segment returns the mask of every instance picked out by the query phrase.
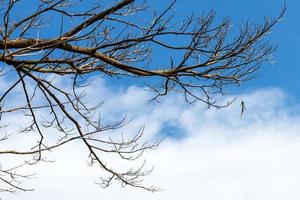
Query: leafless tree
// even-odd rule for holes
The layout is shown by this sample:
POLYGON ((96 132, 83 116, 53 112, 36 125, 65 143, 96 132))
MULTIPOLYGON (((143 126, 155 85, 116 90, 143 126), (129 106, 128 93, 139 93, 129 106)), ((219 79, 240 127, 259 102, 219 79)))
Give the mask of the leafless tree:
POLYGON ((35 141, 28 145, 27 151, 17 146, 7 150, 2 145, 0 155, 28 156, 32 159, 12 168, 0 167, 1 191, 14 192, 20 190, 28 190, 19 184, 32 175, 22 175, 17 172, 19 167, 34 164, 45 159, 43 154, 73 141, 82 141, 83 147, 89 151, 90 165, 98 165, 108 173, 109 177, 98 183, 105 187, 115 179, 123 184, 156 192, 157 187, 145 186, 141 183, 143 177, 149 173, 143 165, 124 171, 113 168, 102 160, 102 155, 117 155, 120 159, 133 160, 140 158, 144 150, 155 148, 158 143, 139 143, 143 133, 143 128, 132 138, 128 139, 110 137, 109 131, 122 127, 126 122, 125 118, 113 124, 103 124, 98 116, 100 104, 95 106, 90 105, 85 98, 83 84, 90 75, 137 79, 143 79, 148 88, 153 91, 153 100, 159 100, 159 98, 172 92, 182 93, 187 102, 201 101, 211 107, 221 107, 229 105, 217 105, 216 94, 223 94, 223 90, 230 86, 238 86, 245 81, 253 78, 263 62, 268 61, 275 48, 265 41, 264 37, 284 14, 284 10, 277 18, 265 18, 261 24, 246 23, 238 27, 233 26, 229 18, 216 24, 214 11, 198 16, 189 16, 179 22, 174 10, 175 0, 160 12, 152 12, 151 2, 143 2, 136 0, 94 1, 68 0, 1 0, 0 53, 1 69, 0 80, 6 83, 0 94, 1 142, 8 142, 10 137, 25 133, 35 141), (29 120, 17 122, 21 128, 11 133, 5 131, 6 122, 17 114, 22 115, 29 120), (55 81, 57 77, 63 77, 66 84, 64 88, 55 81), (13 95, 17 95, 18 103, 10 102, 13 95), (20 12, 26 6, 28 12, 20 12), (56 138, 55 142, 48 137, 56 138))

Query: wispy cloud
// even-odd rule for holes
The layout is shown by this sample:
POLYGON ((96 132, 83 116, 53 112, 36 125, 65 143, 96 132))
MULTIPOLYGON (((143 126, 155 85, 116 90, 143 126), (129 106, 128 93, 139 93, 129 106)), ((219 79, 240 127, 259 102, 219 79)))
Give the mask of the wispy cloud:
POLYGON ((201 199, 210 200, 244 200, 252 199, 263 200, 267 199, 278 200, 295 200, 300 198, 299 188, 300 172, 300 111, 299 107, 289 96, 279 89, 266 89, 239 95, 235 103, 228 108, 219 110, 213 109, 206 109, 204 105, 199 103, 191 106, 179 101, 180 97, 175 95, 164 98, 160 103, 146 103, 151 94, 136 86, 125 90, 117 89, 112 92, 104 82, 98 82, 91 88, 87 88, 87 93, 91 92, 97 100, 107 100, 102 108, 102 114, 110 119, 127 114, 133 121, 121 130, 125 135, 136 132, 141 126, 145 125, 146 139, 163 136, 163 141, 158 149, 146 153, 145 157, 149 166, 154 166, 154 172, 145 180, 145 184, 152 184, 162 187, 163 191, 154 194, 128 187, 122 188, 116 184, 105 190, 92 183, 101 175, 98 169, 88 167, 85 161, 87 155, 73 144, 58 150, 50 156, 57 158, 54 164, 48 163, 37 166, 36 170, 38 178, 29 181, 37 191, 4 197, 10 199, 73 199, 142 199, 173 200, 180 199, 197 200, 201 199), (240 101, 246 101, 246 111, 241 118, 240 114, 240 101), (173 137, 172 134, 177 134, 175 130, 180 131, 181 137, 173 137))

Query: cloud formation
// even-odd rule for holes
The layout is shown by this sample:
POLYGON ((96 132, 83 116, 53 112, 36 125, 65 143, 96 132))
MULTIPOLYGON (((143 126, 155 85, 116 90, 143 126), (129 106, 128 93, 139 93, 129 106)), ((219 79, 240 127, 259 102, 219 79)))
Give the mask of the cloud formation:
POLYGON ((183 199, 194 200, 202 199, 209 200, 248 200, 252 199, 261 200, 269 199, 276 200, 295 200, 300 198, 298 181, 300 180, 300 126, 299 122, 300 116, 299 106, 289 96, 279 89, 270 88, 239 95, 235 103, 231 106, 222 110, 208 109, 201 103, 191 106, 182 102, 179 96, 175 95, 163 98, 160 103, 146 104, 151 94, 136 85, 123 90, 119 88, 112 90, 103 81, 87 89, 87 93, 91 93, 98 100, 106 100, 101 113, 109 120, 126 113, 133 121, 121 130, 125 134, 133 134, 145 124, 146 139, 150 140, 158 137, 163 139, 159 148, 144 155, 149 166, 154 166, 154 172, 145 179, 145 184, 156 185, 164 189, 160 192, 154 194, 134 188, 122 187, 116 184, 107 189, 102 189, 93 183, 102 175, 99 169, 88 167, 86 163, 86 153, 77 148, 75 144, 69 144, 66 148, 61 148, 51 155, 56 159, 56 163, 47 163, 36 166, 37 178, 29 181, 35 188, 35 192, 21 193, 17 195, 5 194, 4 199, 20 199, 24 200, 41 199, 73 199, 134 199, 179 200, 183 199), (240 114, 240 101, 246 102, 246 111, 241 118, 240 114))

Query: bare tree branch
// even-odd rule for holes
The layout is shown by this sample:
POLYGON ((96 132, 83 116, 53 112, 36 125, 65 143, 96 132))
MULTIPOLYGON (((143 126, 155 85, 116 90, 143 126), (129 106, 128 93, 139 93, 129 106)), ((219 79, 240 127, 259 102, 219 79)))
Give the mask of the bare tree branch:
MULTIPOLYGON (((151 16, 145 3, 132 0, 113 1, 107 6, 103 0, 93 4, 74 0, 38 0, 27 15, 17 11, 27 2, 20 0, 6 0, 1 4, 0 47, 0 61, 3 65, 0 71, 0 78, 9 82, 4 91, 0 90, 0 120, 21 112, 27 120, 19 121, 20 131, 30 134, 36 141, 26 150, 16 146, 11 149, 0 149, 0 155, 21 156, 32 155, 32 160, 23 164, 34 164, 44 160, 45 153, 56 149, 76 140, 82 141, 84 147, 89 153, 90 165, 97 165, 109 174, 107 179, 100 179, 99 185, 106 187, 113 181, 118 181, 123 185, 127 185, 157 192, 157 187, 143 185, 142 178, 151 171, 144 168, 145 164, 123 171, 110 165, 103 160, 103 155, 116 155, 122 160, 133 161, 141 158, 145 150, 156 148, 159 142, 142 143, 141 139, 144 133, 144 129, 139 130, 136 135, 128 139, 111 138, 108 132, 126 126, 127 120, 123 119, 111 124, 105 124, 97 117, 102 105, 90 105, 80 81, 86 79, 89 74, 107 75, 113 77, 131 77, 145 80, 146 84, 154 93, 152 100, 156 100, 172 92, 181 93, 189 104, 199 100, 210 107, 222 108, 231 104, 219 105, 215 96, 222 93, 230 86, 238 86, 247 80, 251 80, 264 62, 268 60, 276 48, 264 39, 274 26, 285 14, 285 7, 276 18, 267 18, 260 24, 244 23, 236 31, 228 17, 218 24, 215 19, 216 13, 212 11, 201 16, 188 16, 179 23, 175 18, 176 14, 172 8, 177 4, 175 0, 159 13, 155 13, 151 16), (55 77, 61 77, 70 85, 62 86, 55 82, 55 77), (11 106, 10 95, 18 95, 18 104, 11 106), (50 137, 56 137, 55 142, 49 142, 49 131, 53 132, 50 137), (165 53, 171 56, 164 58, 165 53)), ((4 192, 28 191, 20 185, 20 179, 28 179, 31 175, 21 175, 15 171, 24 165, 11 169, 0 167, 0 179, 7 187, 0 189, 4 192)), ((10 137, 5 133, 0 142, 7 141, 10 137)), ((4 130, 5 126, 1 124, 0 128, 4 130)))

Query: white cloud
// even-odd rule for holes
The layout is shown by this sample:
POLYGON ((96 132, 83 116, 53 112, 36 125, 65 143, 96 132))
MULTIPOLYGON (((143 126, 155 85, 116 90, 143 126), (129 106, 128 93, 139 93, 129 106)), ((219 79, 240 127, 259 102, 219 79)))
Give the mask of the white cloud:
POLYGON ((168 123, 172 123, 171 128, 177 128, 184 133, 184 137, 177 139, 170 137, 165 138, 158 149, 146 153, 147 163, 154 166, 154 172, 145 180, 145 184, 154 184, 166 190, 154 194, 134 188, 121 188, 117 183, 106 189, 98 188, 93 182, 102 174, 99 169, 86 167, 86 154, 74 144, 58 150, 50 156, 56 158, 56 162, 52 164, 43 164, 36 166, 37 178, 29 181, 35 188, 35 192, 21 193, 17 195, 3 195, 3 199, 15 199, 30 200, 41 199, 45 200, 56 199, 91 199, 134 199, 179 200, 183 199, 192 200, 248 200, 252 199, 261 200, 269 199, 276 200, 300 200, 299 186, 300 174, 300 126, 299 121, 300 117, 299 106, 293 103, 289 96, 278 89, 261 90, 238 96, 237 101, 228 108, 220 110, 211 109, 207 110, 201 103, 190 106, 181 102, 177 96, 166 97, 161 103, 145 104, 150 94, 138 87, 132 87, 124 91, 116 89, 113 94, 105 83, 101 82, 93 86, 93 94, 107 100, 102 109, 103 115, 114 117, 123 114, 128 114, 134 120, 121 131, 128 133, 134 132, 145 123, 147 138, 159 135, 160 131, 172 131, 162 127, 168 123), (240 117, 240 108, 239 101, 246 101, 247 110, 244 115, 240 117), (104 91, 102 96, 94 91, 104 91))

